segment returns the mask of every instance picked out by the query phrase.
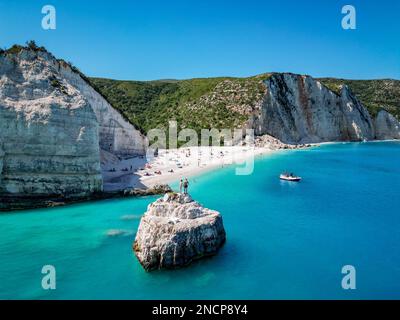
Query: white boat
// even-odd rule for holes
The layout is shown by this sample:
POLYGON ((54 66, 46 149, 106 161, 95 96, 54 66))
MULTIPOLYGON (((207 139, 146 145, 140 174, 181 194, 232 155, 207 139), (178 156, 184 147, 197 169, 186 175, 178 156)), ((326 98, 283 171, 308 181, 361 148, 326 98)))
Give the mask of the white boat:
POLYGON ((292 175, 293 174, 281 174, 280 177, 281 181, 282 180, 293 182, 299 182, 303 179, 301 177, 292 175))

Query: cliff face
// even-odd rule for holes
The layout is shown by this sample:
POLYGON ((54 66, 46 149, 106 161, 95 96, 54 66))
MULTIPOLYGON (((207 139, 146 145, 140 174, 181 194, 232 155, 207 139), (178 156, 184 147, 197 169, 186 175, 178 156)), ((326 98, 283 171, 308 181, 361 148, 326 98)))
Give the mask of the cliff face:
POLYGON ((331 141, 350 141, 371 140, 375 138, 374 122, 366 109, 351 92, 347 86, 343 86, 339 95, 330 90, 317 81, 310 77, 290 74, 275 74, 265 81, 267 92, 264 98, 261 111, 254 120, 254 125, 257 134, 269 134, 286 143, 313 143, 331 141))
POLYGON ((64 78, 82 94, 91 106, 97 118, 99 125, 99 132, 100 148, 117 156, 127 157, 138 154, 144 154, 145 146, 146 141, 142 134, 131 124, 123 118, 121 114, 116 110, 91 86, 77 73, 72 71, 69 65, 65 63, 58 63, 59 75, 64 78))
POLYGON ((38 54, 29 50, 23 50, 16 54, 0 55, 0 194, 9 194, 26 196, 33 195, 58 195, 83 196, 102 189, 102 181, 100 169, 99 156, 98 123, 96 116, 87 100, 73 87, 59 76, 54 66, 47 62, 50 58, 46 52, 38 54))
POLYGON ((145 138, 130 124, 74 70, 66 63, 58 60, 44 50, 34 50, 26 48, 21 48, 15 52, 7 52, 0 54, 0 195, 29 196, 48 196, 81 197, 102 190, 102 179, 100 165, 100 149, 117 156, 130 156, 144 153, 145 138))
MULTIPOLYGON (((400 80, 346 80, 327 78, 318 80, 311 77, 291 74, 268 73, 248 78, 214 78, 171 81, 140 82, 136 81, 122 81, 103 79, 90 79, 113 104, 117 108, 145 131, 159 126, 167 128, 169 119, 179 119, 178 128, 193 128, 200 134, 203 128, 229 129, 244 128, 254 128, 259 135, 269 134, 286 142, 292 143, 334 141, 353 141, 378 139, 382 136, 379 132, 384 122, 377 121, 376 114, 383 108, 400 119, 400 80)), ((387 138, 397 138, 397 133, 384 128, 387 138)))
POLYGON ((394 139, 400 139, 400 124, 398 120, 392 115, 384 110, 383 110, 378 113, 378 114, 375 120, 376 134, 376 138, 381 140, 394 139))
POLYGON ((338 92, 340 87, 344 85, 350 86, 351 90, 367 109, 371 115, 375 118, 380 110, 383 108, 388 112, 395 116, 398 119, 400 119, 400 80, 389 79, 371 80, 350 80, 330 78, 323 78, 319 79, 316 79, 333 91, 338 92))

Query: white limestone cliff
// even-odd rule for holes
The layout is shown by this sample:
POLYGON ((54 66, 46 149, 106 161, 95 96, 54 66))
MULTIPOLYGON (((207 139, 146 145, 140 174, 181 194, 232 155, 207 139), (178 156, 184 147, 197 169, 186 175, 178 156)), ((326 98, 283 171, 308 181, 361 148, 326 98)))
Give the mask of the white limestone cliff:
POLYGON ((45 49, 20 48, 0 53, 0 196, 13 195, 18 197, 39 196, 83 197, 102 190, 103 184, 100 163, 103 161, 144 154, 146 139, 89 84, 84 76, 62 60, 58 60, 45 49))
POLYGON ((375 120, 376 134, 376 138, 380 140, 399 139, 400 139, 400 122, 392 115, 386 111, 385 110, 381 110, 378 114, 375 120))
POLYGON ((98 124, 95 113, 90 105, 80 92, 59 76, 53 65, 49 63, 46 55, 42 56, 31 50, 22 50, 16 54, 0 54, 0 194, 8 194, 24 196, 37 195, 81 197, 102 190, 102 178, 100 170, 99 153, 98 124))
POLYGON ((59 70, 60 76, 67 80, 73 86, 83 95, 92 107, 98 120, 99 124, 100 148, 117 156, 128 157, 139 154, 144 154, 146 141, 145 137, 116 110, 91 86, 76 72, 74 72, 68 64, 61 62, 57 62, 59 70))
POLYGON ((373 121, 367 110, 351 92, 347 86, 342 87, 340 94, 336 94, 311 77, 291 74, 275 74, 265 81, 267 92, 262 105, 261 114, 253 121, 257 134, 269 134, 286 143, 296 144, 301 143, 313 143, 333 141, 349 141, 372 140, 376 137, 373 121))

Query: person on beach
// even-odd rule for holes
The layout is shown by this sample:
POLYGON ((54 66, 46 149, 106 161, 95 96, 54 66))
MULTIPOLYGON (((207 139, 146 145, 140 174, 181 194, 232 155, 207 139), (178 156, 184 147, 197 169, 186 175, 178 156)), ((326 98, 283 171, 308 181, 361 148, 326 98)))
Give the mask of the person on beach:
POLYGON ((180 182, 179 187, 180 193, 182 193, 183 183, 183 179, 180 179, 180 182))
POLYGON ((189 183, 186 177, 185 180, 183 184, 184 190, 184 194, 188 194, 188 189, 189 183))

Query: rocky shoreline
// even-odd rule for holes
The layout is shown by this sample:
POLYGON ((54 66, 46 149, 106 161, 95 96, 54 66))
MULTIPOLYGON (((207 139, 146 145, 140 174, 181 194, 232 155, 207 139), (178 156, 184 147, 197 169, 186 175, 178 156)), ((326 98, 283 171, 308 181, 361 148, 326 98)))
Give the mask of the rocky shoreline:
POLYGON ((267 147, 272 150, 290 150, 305 149, 310 148, 316 144, 290 144, 284 143, 278 139, 275 138, 269 135, 261 135, 263 136, 259 136, 255 137, 255 147, 267 147))
POLYGON ((157 185, 153 187, 146 189, 135 188, 112 192, 98 192, 86 197, 70 197, 55 195, 37 195, 33 196, 25 195, 0 195, 0 212, 9 212, 21 210, 45 208, 49 208, 79 203, 117 198, 141 197, 146 196, 161 195, 172 191, 169 185, 157 185))

